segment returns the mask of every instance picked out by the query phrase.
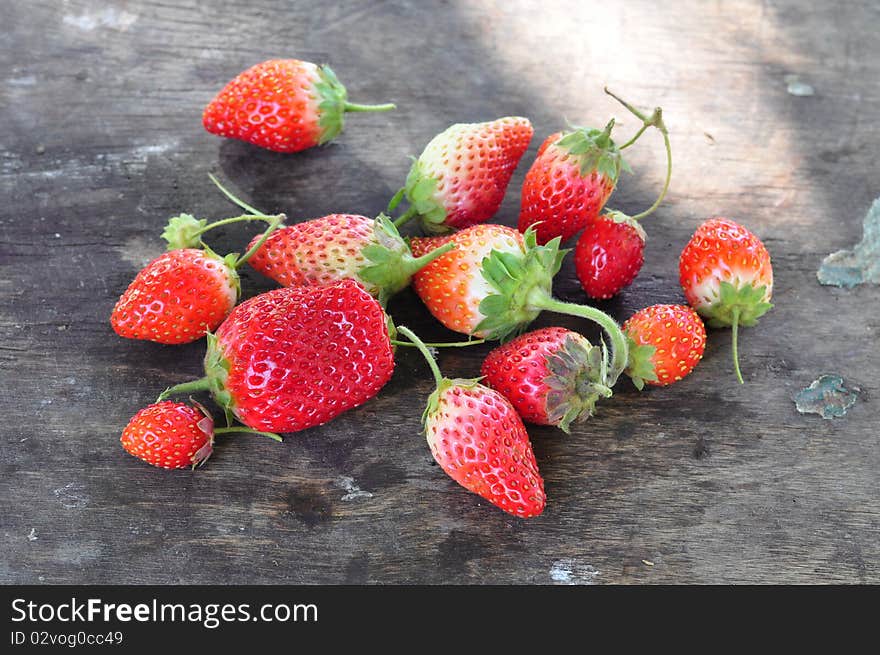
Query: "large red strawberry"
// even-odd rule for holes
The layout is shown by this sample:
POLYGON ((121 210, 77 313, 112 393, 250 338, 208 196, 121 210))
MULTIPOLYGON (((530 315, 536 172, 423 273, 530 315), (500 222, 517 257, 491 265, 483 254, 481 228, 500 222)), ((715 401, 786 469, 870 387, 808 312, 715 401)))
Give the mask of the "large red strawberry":
POLYGON ((695 232, 681 254, 679 264, 680 282, 690 305, 714 327, 733 327, 732 347, 735 370, 739 382, 743 382, 738 360, 737 341, 739 326, 753 326, 772 306, 773 273, 769 253, 759 238, 746 228, 727 218, 713 218, 703 223, 695 232))
POLYGON ((626 372, 639 390, 646 384, 656 386, 666 386, 680 380, 690 373, 703 357, 706 340, 706 332, 702 320, 692 308, 684 305, 658 304, 639 310, 623 324, 623 329, 629 340, 629 361, 626 372))
POLYGON ((633 282, 643 264, 646 235, 639 221, 654 212, 664 199, 670 183, 672 168, 671 148, 666 127, 662 118, 662 109, 656 108, 650 118, 606 89, 606 93, 618 100, 643 122, 643 130, 650 126, 656 127, 663 136, 667 157, 667 171, 665 183, 657 199, 650 208, 632 217, 617 211, 588 217, 584 224, 584 229, 577 243, 574 256, 577 275, 585 292, 591 297, 597 299, 608 299, 633 282))
POLYGON ((611 120, 604 130, 576 128, 553 134, 544 141, 534 162, 525 177, 522 192, 519 228, 522 233, 531 226, 535 229, 538 243, 544 244, 559 236, 564 242, 583 228, 589 219, 597 217, 614 189, 624 163, 618 147, 610 137, 615 120, 611 120))
POLYGON ((434 459, 451 478, 470 491, 477 494, 508 513, 523 518, 537 516, 543 511, 546 501, 543 484, 525 426, 513 406, 503 395, 473 380, 444 378, 428 350, 414 334, 405 327, 398 327, 399 332, 416 344, 429 363, 437 386, 429 398, 423 419, 427 440, 434 459))
POLYGON ((388 298, 408 285, 413 274, 425 265, 454 246, 450 244, 418 258, 412 256, 410 249, 388 217, 381 213, 375 220, 363 216, 346 214, 334 214, 279 229, 272 234, 250 260, 251 266, 284 286, 326 284, 345 279, 353 279, 359 282, 384 305, 388 298))
POLYGON ((281 288, 261 294, 240 304, 213 335, 209 335, 204 378, 168 389, 160 396, 160 400, 174 393, 210 390, 217 403, 247 426, 273 432, 292 432, 323 424, 347 410, 359 406, 375 395, 390 379, 395 366, 386 315, 379 303, 359 284, 351 279, 324 286, 281 288))
POLYGON ((270 222, 267 230, 254 241, 261 244, 282 221, 284 216, 251 215, 225 219, 208 225, 206 220, 197 220, 186 213, 171 219, 162 236, 172 249, 152 261, 140 271, 117 302, 111 314, 110 321, 114 331, 122 337, 148 340, 166 344, 182 344, 198 340, 220 325, 234 307, 240 292, 239 276, 236 271, 253 253, 253 249, 241 257, 236 253, 221 257, 206 247, 196 248, 205 232, 218 226, 244 220, 258 220, 270 222))
POLYGON ((534 230, 527 229, 525 235, 502 225, 482 224, 443 237, 413 238, 410 243, 415 256, 421 256, 447 243, 454 243, 457 247, 432 261, 413 276, 413 288, 433 315, 449 329, 470 335, 492 339, 500 339, 521 332, 543 309, 586 318, 600 324, 609 335, 613 349, 606 387, 611 386, 625 367, 627 358, 627 342, 619 327, 611 317, 596 308, 562 302, 553 298, 551 293, 553 276, 559 271, 565 251, 559 251, 559 237, 542 246, 537 245, 534 230))
POLYGON ((387 111, 396 108, 393 104, 371 105, 354 104, 347 101, 347 91, 329 67, 293 59, 278 59, 263 62, 244 71, 227 84, 207 106, 203 113, 203 125, 210 132, 217 135, 242 140, 270 150, 287 153, 299 151, 329 142, 342 131, 345 112, 362 112, 387 111))
POLYGON ((419 216, 423 227, 429 233, 443 233, 468 227, 486 221, 496 213, 502 201, 513 172, 531 140, 533 129, 528 119, 520 117, 505 117, 490 122, 453 125, 432 139, 410 169, 405 186, 390 203, 389 210, 393 210, 404 194, 411 206, 396 222, 398 226, 415 216, 419 216))
POLYGON ((121 443, 127 452, 151 465, 168 469, 195 467, 202 463, 212 454, 215 435, 233 432, 250 432, 267 436, 277 441, 282 440, 276 434, 260 432, 239 426, 215 429, 213 419, 201 405, 194 403, 195 407, 179 402, 161 401, 140 410, 129 422, 122 434, 121 443))
POLYGON ((526 333, 491 351, 482 364, 481 372, 487 384, 505 396, 513 405, 522 418, 532 423, 557 426, 569 433, 571 423, 588 419, 593 414, 596 400, 612 396, 612 390, 605 385, 607 377, 607 353, 604 347, 593 346, 585 337, 573 331, 559 327, 550 327, 526 333))

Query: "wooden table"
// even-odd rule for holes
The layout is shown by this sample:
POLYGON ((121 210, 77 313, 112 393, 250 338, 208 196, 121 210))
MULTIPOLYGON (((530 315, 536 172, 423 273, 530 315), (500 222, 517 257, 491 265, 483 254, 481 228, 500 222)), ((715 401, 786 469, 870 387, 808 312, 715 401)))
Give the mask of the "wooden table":
MULTIPOLYGON (((0 583, 575 583, 880 582, 880 441, 876 409, 880 289, 872 285, 845 290, 818 286, 815 272, 824 254, 859 241, 862 218, 879 189, 880 103, 880 12, 874 4, 783 1, 712 3, 690 0, 659 10, 654 2, 481 2, 210 2, 2 1, 4 43, 0 50, 0 370, 4 386, 0 494, 0 583), (515 114, 531 117, 537 133, 496 220, 515 225, 521 181, 540 141, 566 121, 599 126, 614 114, 628 135, 636 124, 601 91, 604 83, 643 107, 664 106, 677 164, 669 200, 648 222, 646 266, 632 287, 602 307, 621 320, 647 304, 684 300, 677 281, 677 255, 701 220, 720 213, 740 220, 761 236, 774 257, 776 308, 740 338, 746 386, 737 384, 730 366, 730 331, 711 331, 705 359, 684 383, 639 393, 626 380, 596 417, 567 436, 554 429, 529 429, 550 501, 538 519, 517 521, 461 489, 432 463, 418 420, 432 381, 417 352, 400 352, 395 376, 378 398, 324 426, 287 437, 283 446, 248 435, 223 438, 208 464, 195 472, 154 470, 124 453, 117 440, 129 417, 168 385, 198 376, 205 344, 171 347, 117 338, 107 322, 114 303, 140 266, 162 250, 158 235, 168 217, 184 210, 214 219, 235 213, 206 178, 215 171, 255 206, 300 220, 334 212, 377 214, 404 179, 412 155, 448 124, 515 114), (356 102, 398 102, 396 113, 350 116, 346 132, 331 146, 288 157, 210 136, 199 125, 204 104, 239 70, 275 55, 331 63, 356 102), (824 372, 840 373, 864 394, 845 417, 831 421, 796 412, 792 395, 824 372), (810 97, 790 95, 785 78, 794 73, 816 90, 810 97)), ((663 178, 662 144, 650 134, 629 155, 636 174, 624 176, 611 205, 635 212, 651 203, 663 178)), ((390 304, 392 315, 430 340, 451 339, 408 290, 390 304)), ((439 355, 447 375, 474 376, 488 346, 439 355)), ((211 238, 217 251, 241 249, 253 232, 232 226, 211 238)), ((584 301, 569 259, 557 279, 556 294, 565 300, 584 301)), ((260 274, 246 269, 242 281, 246 297, 273 287, 260 274)), ((559 324, 597 334, 584 323, 545 314, 535 326, 559 324)))

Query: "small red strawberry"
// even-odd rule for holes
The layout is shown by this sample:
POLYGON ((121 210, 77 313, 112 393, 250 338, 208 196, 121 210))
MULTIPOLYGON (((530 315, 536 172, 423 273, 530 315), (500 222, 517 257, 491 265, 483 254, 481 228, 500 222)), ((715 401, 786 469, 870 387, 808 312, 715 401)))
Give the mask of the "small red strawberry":
POLYGON ((352 279, 324 286, 281 288, 258 295, 237 306, 213 336, 209 334, 205 365, 206 377, 168 389, 160 396, 161 400, 174 393, 210 390, 219 406, 249 427, 274 432, 293 432, 322 424, 372 398, 388 381, 393 373, 394 361, 386 315, 379 303, 352 279))
POLYGON ((272 234, 250 260, 251 266, 284 286, 326 284, 345 279, 353 279, 361 283, 371 295, 377 297, 384 306, 388 298, 408 285, 413 274, 425 265, 455 246, 451 244, 418 258, 412 256, 410 249, 388 217, 381 213, 375 220, 360 215, 334 214, 279 229, 272 234))
POLYGON ((536 230, 538 244, 545 244, 557 236, 565 241, 582 229, 589 219, 597 217, 617 184, 621 168, 626 168, 618 147, 610 137, 615 120, 611 120, 604 130, 577 128, 553 134, 546 139, 524 180, 518 229, 523 232, 531 226, 536 230))
POLYGON ((703 357, 706 339, 705 327, 698 314, 688 306, 659 304, 639 310, 623 324, 623 330, 629 339, 629 362, 626 372, 640 391, 646 384, 657 386, 667 386, 687 376, 703 357))
POLYGON ((176 469, 194 467, 200 464, 210 456, 213 448, 214 432, 213 420, 199 408, 178 402, 164 401, 147 406, 135 414, 122 433, 121 442, 125 450, 130 454, 154 466, 169 469, 176 469))
POLYGON ((433 138, 412 166, 404 187, 389 204, 389 211, 394 210, 404 194, 411 206, 395 223, 398 227, 414 216, 419 216, 424 230, 433 234, 449 232, 485 222, 495 214, 500 206, 513 172, 531 140, 533 129, 528 119, 520 117, 507 117, 488 122, 469 124, 455 124, 433 138))
POLYGON ((606 386, 611 387, 627 364, 627 342, 617 323, 609 316, 596 308, 562 302, 553 298, 551 292, 553 276, 559 271, 565 251, 559 251, 559 237, 542 246, 537 245, 533 228, 527 229, 525 235, 502 225, 482 224, 443 237, 413 238, 410 245, 417 258, 449 242, 457 246, 428 264, 413 276, 413 288, 432 314, 449 329, 469 335, 491 339, 501 339, 520 332, 544 310, 582 317, 600 324, 609 335, 613 349, 606 386))
POLYGON ((583 232, 577 242, 574 255, 575 268, 582 287, 589 297, 596 299, 608 299, 615 295, 623 288, 631 284, 643 265, 644 258, 645 233, 639 223, 621 212, 612 211, 605 214, 587 219, 583 232))
POLYGON ((372 105, 361 105, 348 102, 346 90, 329 67, 293 59, 268 60, 247 69, 227 84, 205 108, 202 121, 205 129, 216 135, 242 140, 273 151, 291 153, 329 142, 342 131, 345 112, 366 112, 387 111, 395 108, 394 104, 372 105))
POLYGON ((154 466, 167 469, 194 468, 204 462, 212 454, 215 435, 233 432, 249 432, 267 436, 277 441, 282 441, 276 434, 255 431, 242 427, 215 428, 212 416, 197 402, 195 407, 180 402, 162 401, 143 408, 130 420, 121 437, 123 448, 130 454, 154 466))
POLYGON ((595 299, 608 299, 633 282, 643 265, 646 234, 639 221, 652 213, 660 206, 667 192, 671 178, 672 166, 671 150, 667 130, 662 118, 662 110, 658 108, 648 117, 606 89, 607 93, 619 101, 630 111, 643 122, 643 130, 650 126, 656 127, 663 136, 667 157, 667 173, 665 183, 659 196, 650 208, 631 217, 613 210, 601 215, 591 216, 584 222, 584 230, 577 242, 574 258, 577 275, 587 295, 595 299))
POLYGON ((201 242, 201 234, 218 226, 244 220, 260 220, 269 222, 269 228, 256 240, 261 243, 283 220, 283 215, 273 216, 258 215, 230 218, 207 225, 207 221, 196 219, 186 213, 171 219, 162 236, 172 249, 152 261, 140 271, 117 302, 109 319, 115 332, 122 337, 148 340, 164 344, 182 344, 198 340, 219 326, 235 306, 240 292, 239 277, 236 270, 254 253, 250 252, 241 257, 236 253, 221 257, 205 246, 201 249, 193 247, 201 242))
POLYGON ((612 390, 605 385, 607 377, 607 352, 604 347, 593 346, 585 337, 573 331, 559 327, 550 327, 526 333, 490 352, 482 364, 481 372, 488 385, 502 394, 510 401, 523 419, 536 424, 558 426, 568 434, 572 422, 585 420, 593 414, 596 400, 612 396, 612 390))
POLYGON ((727 218, 713 218, 703 223, 695 232, 681 254, 679 264, 680 282, 690 305, 714 327, 733 327, 733 359, 738 381, 743 382, 738 360, 737 341, 739 326, 753 326, 772 306, 773 275, 770 256, 760 239, 746 228, 727 218))
POLYGON ((117 302, 111 315, 111 325, 117 334, 126 338, 148 340, 165 344, 182 344, 198 340, 219 326, 236 304, 240 287, 234 264, 237 254, 223 259, 214 253, 198 249, 179 249, 164 253, 141 270, 117 302))
POLYGON ((543 480, 540 475, 526 428, 513 406, 503 395, 473 380, 444 378, 426 347, 411 331, 401 326, 397 330, 417 345, 431 367, 437 386, 429 398, 423 418, 426 437, 434 459, 451 478, 470 491, 477 494, 503 510, 517 517, 526 518, 541 515, 546 503, 543 480))

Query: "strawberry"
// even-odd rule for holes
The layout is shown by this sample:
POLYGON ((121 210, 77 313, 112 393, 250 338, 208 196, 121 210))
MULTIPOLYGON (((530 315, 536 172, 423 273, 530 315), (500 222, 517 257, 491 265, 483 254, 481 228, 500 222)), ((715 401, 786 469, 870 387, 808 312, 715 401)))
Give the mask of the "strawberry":
POLYGON ((521 233, 530 227, 535 229, 538 243, 543 244, 558 236, 564 242, 583 228, 589 219, 596 218, 615 188, 621 168, 627 169, 618 147, 610 137, 615 120, 611 120, 604 130, 583 128, 579 127, 550 135, 543 143, 533 164, 527 173, 523 184, 519 225, 521 233))
POLYGON ((608 299, 633 282, 643 265, 646 234, 639 221, 652 213, 660 206, 667 192, 671 178, 672 167, 671 148, 666 127, 662 118, 662 109, 657 107, 649 118, 606 89, 607 93, 619 101, 644 123, 642 131, 649 126, 655 126, 663 136, 667 157, 667 171, 665 183, 658 198, 649 209, 631 217, 617 211, 588 217, 584 224, 584 230, 577 242, 574 258, 577 275, 587 295, 595 299, 608 299))
POLYGON ((541 515, 546 503, 544 487, 525 426, 511 403, 501 394, 475 380, 451 379, 443 377, 425 345, 408 329, 402 326, 397 329, 417 346, 428 362, 435 377, 436 389, 429 397, 423 420, 427 441, 434 459, 451 478, 470 491, 477 494, 506 512, 518 517, 525 518, 541 515))
POLYGON ((410 249, 388 217, 382 214, 374 220, 363 216, 346 214, 333 214, 280 229, 272 234, 250 260, 251 266, 284 286, 326 284, 349 278, 359 282, 384 305, 389 297, 407 286, 413 273, 454 246, 450 244, 418 258, 412 256, 410 249))
POLYGON ((453 125, 432 139, 410 169, 405 185, 389 204, 389 211, 394 210, 404 194, 411 206, 394 224, 399 225, 418 215, 425 231, 433 234, 450 232, 484 222, 496 213, 502 201, 513 172, 531 140, 533 129, 528 119, 520 117, 504 117, 490 122, 453 125))
POLYGON ((280 441, 278 435, 251 430, 241 427, 215 428, 212 416, 197 402, 195 407, 179 402, 161 401, 143 408, 132 417, 122 434, 121 443, 128 453, 154 466, 167 469, 194 468, 204 462, 212 454, 215 435, 232 432, 253 432, 280 441))
POLYGON ((163 401, 147 406, 134 415, 122 433, 121 442, 125 450, 130 454, 156 467, 171 469, 194 467, 206 460, 212 454, 214 435, 213 420, 200 409, 180 402, 163 401))
POLYGON ((116 304, 111 315, 111 324, 116 333, 125 338, 149 340, 165 344, 181 344, 195 341, 220 325, 235 305, 240 287, 235 265, 237 254, 224 258, 204 250, 187 248, 165 252, 140 271, 116 304))
POLYGON ((562 327, 550 327, 526 333, 491 351, 482 364, 481 372, 487 384, 501 393, 509 400, 522 418, 532 423, 558 426, 568 434, 572 422, 585 420, 592 415, 597 399, 611 396, 613 392, 604 384, 607 377, 607 350, 603 347, 595 347, 582 335, 562 327))
POLYGON ((267 216, 254 210, 227 191, 214 177, 210 177, 223 193, 235 202, 249 209, 249 214, 208 223, 189 214, 181 214, 170 219, 162 235, 170 250, 152 261, 140 271, 116 304, 111 314, 110 321, 114 331, 122 337, 148 340, 166 344, 182 344, 197 340, 218 327, 234 307, 240 292, 239 277, 236 270, 249 259, 284 219, 284 215, 267 216), (210 230, 240 221, 263 221, 270 225, 254 242, 254 247, 240 257, 236 252, 221 258, 202 243, 202 236, 210 230))
POLYGON ((698 314, 688 306, 680 305, 657 304, 638 311, 624 323, 623 330, 629 341, 629 360, 626 372, 632 379, 636 387, 641 390, 645 384, 656 386, 666 386, 680 380, 690 373, 703 357, 706 339, 705 327, 698 314))
POLYGON ((559 251, 559 237, 542 246, 537 245, 534 230, 530 228, 523 234, 502 225, 482 224, 446 236, 411 239, 413 255, 418 257, 448 243, 454 243, 457 247, 432 261, 413 276, 413 288, 432 314, 449 329, 469 335, 492 339, 502 339, 520 332, 544 310, 579 316, 597 322, 609 335, 614 348, 606 386, 611 386, 625 367, 627 356, 626 340, 618 325, 611 317, 595 308, 558 301, 551 296, 552 278, 559 271, 565 251, 559 251))
POLYGON ((346 410, 359 406, 375 395, 392 376, 394 362, 386 315, 378 302, 353 280, 345 280, 325 286, 281 288, 261 294, 240 304, 213 335, 209 335, 204 378, 167 389, 160 397, 160 401, 174 393, 210 390, 215 400, 226 411, 228 422, 234 416, 251 428, 276 432, 294 432, 325 423, 346 410))
POLYGON ((395 108, 394 104, 372 105, 361 105, 348 102, 346 90, 329 67, 293 59, 268 60, 249 68, 230 81, 204 109, 202 121, 206 130, 216 135, 242 140, 273 151, 291 153, 329 142, 343 130, 344 112, 366 112, 387 111, 395 108))
POLYGON ((713 218, 703 223, 695 232, 681 254, 679 262, 680 282, 690 305, 714 327, 733 327, 732 346, 735 372, 739 381, 743 383, 738 360, 737 342, 739 326, 753 326, 772 306, 773 275, 770 256, 760 239, 746 228, 727 218, 713 218))
POLYGON ((645 232, 639 223, 621 212, 612 211, 602 215, 588 218, 583 232, 577 242, 574 255, 575 268, 582 287, 589 297, 596 299, 608 299, 615 295, 622 289, 631 284, 642 267, 644 260, 645 232))

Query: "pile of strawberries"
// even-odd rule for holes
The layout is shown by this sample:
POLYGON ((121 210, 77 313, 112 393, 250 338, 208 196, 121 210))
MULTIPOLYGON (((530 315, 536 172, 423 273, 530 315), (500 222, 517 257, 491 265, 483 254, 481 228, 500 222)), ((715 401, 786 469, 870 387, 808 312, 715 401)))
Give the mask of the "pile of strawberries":
MULTIPOLYGON (((518 229, 485 222, 494 216, 534 132, 528 118, 507 117, 484 123, 453 125, 432 139, 412 165, 403 187, 389 202, 389 215, 406 203, 398 218, 337 214, 285 226, 285 215, 266 215, 242 201, 211 179, 245 213, 209 224, 186 213, 171 219, 163 234, 170 250, 145 266, 118 301, 110 318, 114 330, 123 337, 180 345, 206 337, 205 377, 170 388, 133 417, 121 436, 125 450, 151 464, 170 469, 199 465, 211 454, 215 435, 236 431, 261 434, 273 438, 322 424, 374 397, 393 375, 395 348, 414 345, 423 353, 436 381, 422 420, 431 452, 444 471, 458 483, 517 517, 540 515, 546 503, 544 486, 523 421, 569 429, 594 414, 596 403, 610 397, 622 372, 638 387, 668 385, 687 376, 703 356, 706 333, 701 315, 714 327, 732 326, 735 371, 742 383, 736 352, 738 327, 752 325, 771 307, 772 275, 769 254, 755 234, 731 220, 716 217, 699 226, 679 259, 680 280, 690 306, 656 305, 639 310, 620 327, 613 318, 592 306, 562 302, 552 296, 552 281, 567 253, 559 244, 581 232, 574 249, 576 272, 589 298, 608 299, 630 284, 642 268, 646 234, 639 221, 659 207, 670 183, 672 155, 660 108, 648 116, 614 95, 640 122, 640 129, 622 146, 613 140, 614 119, 601 130, 571 126, 546 138, 525 178, 518 229), (480 379, 450 379, 443 376, 426 344, 385 312, 387 300, 410 283, 433 316, 450 330, 467 335, 468 341, 430 346, 465 346, 495 339, 502 342, 483 362, 480 379), (604 208, 626 166, 621 153, 652 127, 663 136, 667 161, 666 183, 652 207, 632 216, 604 208), (201 240, 210 229, 240 221, 264 222, 267 228, 250 243, 244 254, 217 255, 201 240), (544 310, 587 318, 602 327, 608 338, 595 345, 576 331, 555 327, 526 332, 530 323, 544 310), (240 303, 239 268, 246 263, 283 286, 240 303), (169 401, 168 396, 208 391, 225 414, 226 426, 218 428, 203 405, 169 401), (398 228, 416 218, 427 236, 403 239, 398 228)), ((346 90, 328 67, 295 60, 272 60, 254 66, 231 81, 203 111, 206 130, 280 152, 294 152, 328 142, 341 132, 345 112, 386 111, 395 106, 349 104, 346 90)))

